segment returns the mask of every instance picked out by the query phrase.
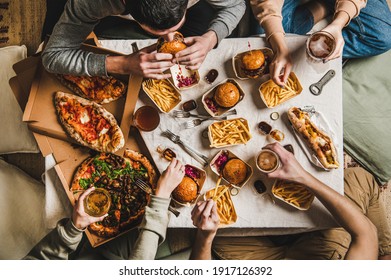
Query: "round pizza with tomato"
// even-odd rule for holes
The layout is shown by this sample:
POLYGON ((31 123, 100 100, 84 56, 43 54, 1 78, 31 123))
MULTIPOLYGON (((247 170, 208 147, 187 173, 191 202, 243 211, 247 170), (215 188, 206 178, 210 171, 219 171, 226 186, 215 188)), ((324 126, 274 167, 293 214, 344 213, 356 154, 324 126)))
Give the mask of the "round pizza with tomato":
POLYGON ((140 222, 145 212, 145 208, 151 196, 135 185, 135 180, 140 179, 149 184, 153 190, 155 189, 157 176, 155 171, 149 160, 141 153, 126 148, 123 157, 109 153, 101 153, 86 159, 77 169, 74 175, 70 190, 75 194, 82 192, 91 187, 102 188, 108 191, 112 201, 107 217, 101 222, 94 223, 89 226, 89 230, 99 236, 104 237, 112 237, 127 229, 136 225, 140 222))

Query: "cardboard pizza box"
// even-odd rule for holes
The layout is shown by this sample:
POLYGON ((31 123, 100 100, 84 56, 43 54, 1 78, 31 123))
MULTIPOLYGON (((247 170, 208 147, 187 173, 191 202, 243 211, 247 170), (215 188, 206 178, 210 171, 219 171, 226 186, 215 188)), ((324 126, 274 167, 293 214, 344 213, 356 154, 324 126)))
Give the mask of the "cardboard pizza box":
MULTIPOLYGON (((38 63, 36 74, 33 81, 28 100, 23 116, 23 121, 28 122, 30 129, 35 132, 51 137, 76 143, 76 141, 69 137, 58 120, 58 119, 54 105, 54 96, 55 92, 60 91, 71 93, 73 92, 65 86, 61 84, 54 74, 47 72, 42 65, 42 63, 38 63)), ((124 109, 125 98, 123 96, 117 100, 103 105, 103 107, 113 114, 116 119, 120 123, 124 109)), ((98 53, 102 53, 116 55, 121 55, 118 53, 88 45, 84 45, 83 49, 98 53)), ((118 76, 118 78, 127 84, 129 81, 129 76, 118 76)), ((128 85, 126 96, 131 91, 131 87, 128 85)))
MULTIPOLYGON (((44 121, 39 115, 39 121, 32 122, 28 120, 28 125, 32 130, 41 152, 45 156, 52 154, 55 159, 57 164, 55 167, 56 172, 72 205, 75 203, 74 196, 70 190, 70 186, 74 173, 79 165, 87 158, 92 155, 92 150, 69 141, 68 137, 61 136, 60 130, 55 126, 59 124, 57 118, 53 118, 50 106, 54 108, 53 101, 49 105, 46 94, 50 93, 56 83, 48 73, 41 75, 43 70, 39 56, 34 56, 26 59, 14 65, 14 69, 17 75, 10 80, 10 85, 22 109, 25 109, 25 115, 35 116, 37 110, 41 110, 43 115, 49 117, 48 121, 44 121), (58 137, 49 137, 53 130, 58 137), (49 129, 45 129, 44 125, 48 125, 49 129)), ((152 158, 140 134, 137 129, 131 126, 132 119, 139 92, 141 87, 142 77, 138 77, 134 76, 129 78, 128 87, 128 91, 125 98, 118 105, 109 108, 115 116, 119 116, 118 121, 126 139, 124 148, 118 151, 117 154, 122 156, 125 149, 126 148, 141 152, 149 158, 153 164, 152 158)), ((92 246, 96 247, 132 230, 130 229, 112 238, 102 238, 95 235, 87 230, 86 234, 92 246)), ((101 51, 105 51, 98 48, 92 48, 101 51)))

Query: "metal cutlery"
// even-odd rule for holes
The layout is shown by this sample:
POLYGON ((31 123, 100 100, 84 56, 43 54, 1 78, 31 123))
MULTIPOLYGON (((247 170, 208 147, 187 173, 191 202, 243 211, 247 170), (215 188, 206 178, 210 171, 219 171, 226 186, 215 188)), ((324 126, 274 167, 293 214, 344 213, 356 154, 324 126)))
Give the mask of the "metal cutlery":
POLYGON ((196 119, 190 120, 184 123, 184 127, 185 129, 189 129, 195 127, 199 125, 203 122, 209 120, 225 120, 227 119, 226 115, 225 117, 221 117, 213 118, 213 117, 205 119, 196 119))
MULTIPOLYGON (((145 182, 140 179, 136 179, 135 183, 137 187, 138 187, 144 191, 145 192, 151 195, 152 194, 153 194, 152 188, 150 187, 148 183, 145 182)), ((180 212, 170 205, 169 206, 168 210, 174 214, 177 218, 180 214, 180 212)))
POLYGON ((169 130, 167 130, 163 132, 163 135, 170 139, 174 143, 182 146, 184 150, 196 160, 204 166, 206 166, 207 165, 209 161, 208 157, 205 156, 200 153, 192 148, 192 147, 186 144, 182 141, 181 140, 179 136, 173 133, 169 130))
MULTIPOLYGON (((203 115, 192 114, 189 112, 179 110, 175 110, 174 112, 173 110, 173 116, 176 118, 184 118, 195 117, 203 119, 207 119, 212 117, 211 116, 207 116, 203 115)), ((236 115, 237 113, 236 108, 216 117, 224 117, 232 115, 236 115)))

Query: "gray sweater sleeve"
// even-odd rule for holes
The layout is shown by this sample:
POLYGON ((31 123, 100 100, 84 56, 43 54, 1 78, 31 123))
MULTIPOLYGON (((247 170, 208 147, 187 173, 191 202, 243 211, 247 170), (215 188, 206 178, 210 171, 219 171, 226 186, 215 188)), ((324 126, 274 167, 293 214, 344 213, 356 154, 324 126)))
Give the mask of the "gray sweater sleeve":
POLYGON ((65 6, 64 12, 53 30, 52 34, 46 47, 42 54, 42 62, 47 71, 55 73, 96 76, 107 76, 105 61, 107 55, 98 54, 94 54, 90 52, 79 50, 80 45, 93 30, 96 24, 103 18, 108 16, 122 14, 125 10, 125 6, 121 0, 69 0, 65 6))
POLYGON ((26 260, 32 260, 36 259, 45 260, 64 260, 68 259, 69 254, 75 251, 82 238, 83 231, 75 227, 70 219, 64 219, 59 221, 55 229, 54 229, 41 240, 24 258, 26 260))
POLYGON ((216 17, 212 20, 210 24, 209 29, 215 32, 218 39, 218 44, 223 39, 231 34, 232 32, 237 26, 244 14, 246 9, 246 5, 244 0, 206 0, 212 7, 214 7, 217 12, 216 17))
POLYGON ((144 219, 140 226, 140 233, 134 246, 130 259, 141 260, 152 260, 155 258, 157 250, 159 245, 164 241, 169 220, 168 208, 170 200, 154 196, 151 196, 151 200, 150 204, 146 208, 144 219))

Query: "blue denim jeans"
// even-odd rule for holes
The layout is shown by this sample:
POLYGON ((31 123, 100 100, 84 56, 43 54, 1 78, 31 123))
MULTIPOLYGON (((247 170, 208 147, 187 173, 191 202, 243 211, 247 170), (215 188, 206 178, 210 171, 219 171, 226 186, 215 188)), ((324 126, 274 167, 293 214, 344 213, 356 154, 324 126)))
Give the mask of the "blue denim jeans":
MULTIPOLYGON (((342 32, 345 43, 343 54, 343 58, 351 58, 364 57, 376 55, 383 53, 391 49, 391 13, 386 0, 368 0, 367 5, 360 13, 359 16, 351 20, 350 24, 344 28, 342 32)), ((309 32, 312 28, 314 24, 313 14, 297 0, 285 0, 282 12, 283 20, 282 24, 286 33, 291 33, 303 35, 309 32)), ((335 0, 325 0, 325 1, 330 12, 334 13, 335 0)), ((263 34, 264 30, 260 27, 258 23, 254 22, 255 27, 254 34, 263 34)))

